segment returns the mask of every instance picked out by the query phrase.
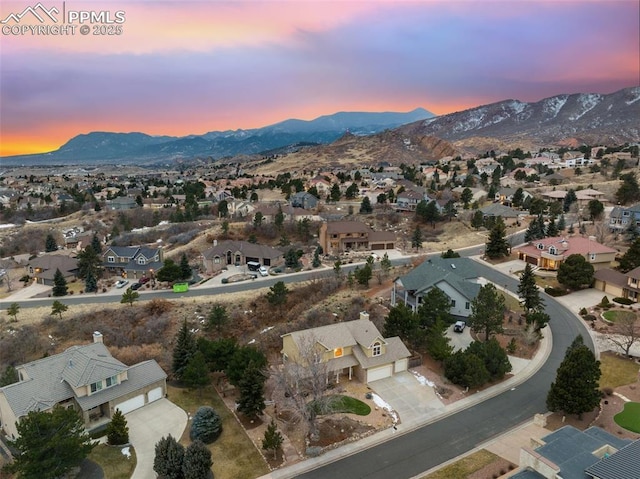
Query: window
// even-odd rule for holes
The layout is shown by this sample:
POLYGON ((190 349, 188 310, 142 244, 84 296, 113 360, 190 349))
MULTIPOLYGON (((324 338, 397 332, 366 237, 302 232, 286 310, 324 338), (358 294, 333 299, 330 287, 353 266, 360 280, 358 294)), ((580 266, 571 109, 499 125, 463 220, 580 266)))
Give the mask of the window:
POLYGON ((146 264, 146 260, 143 256, 139 257, 137 263, 141 265, 142 265, 146 264))
POLYGON ((115 257, 113 256, 108 256, 107 261, 110 263, 115 263, 115 257))
POLYGON ((214 256, 214 263, 216 264, 220 264, 221 260, 220 257, 216 256, 215 258, 214 256))
POLYGON ((455 307, 456 306, 456 302, 455 300, 451 300, 451 307, 455 307))
POLYGON ((381 344, 378 342, 377 342, 373 344, 372 353, 373 356, 377 356, 381 355, 381 344))
POLYGON ((97 381, 99 382, 92 383, 90 386, 91 393, 94 393, 99 391, 102 390, 102 381, 97 381))
POLYGON ((106 387, 110 387, 114 386, 118 384, 118 380, 117 374, 116 376, 108 377, 106 380, 106 387))
POLYGON ((555 246, 550 246, 549 249, 549 253, 555 255, 557 254, 557 250, 555 246))
POLYGON ((542 243, 538 243, 540 244, 537 244, 537 249, 542 250, 544 249, 544 245, 542 243))
POLYGON ((334 358, 342 357, 343 355, 343 348, 341 347, 339 347, 334 349, 334 358))
POLYGON ((470 309, 470 302, 465 302, 465 309, 468 310, 470 309))
POLYGON ((595 261, 596 259, 596 255, 595 253, 591 253, 590 255, 590 259, 591 261, 595 261))

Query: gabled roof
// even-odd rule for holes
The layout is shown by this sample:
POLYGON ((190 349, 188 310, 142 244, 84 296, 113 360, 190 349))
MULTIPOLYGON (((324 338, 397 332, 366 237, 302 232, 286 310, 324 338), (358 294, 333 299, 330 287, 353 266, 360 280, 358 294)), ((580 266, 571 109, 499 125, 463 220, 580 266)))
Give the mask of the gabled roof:
POLYGON ((625 446, 610 456, 602 458, 601 460, 585 469, 586 473, 599 479, 638 479, 640 476, 640 439, 625 446))
POLYGON ((246 256, 252 257, 276 259, 282 257, 282 252, 269 246, 251 243, 247 241, 242 241, 226 240, 220 242, 215 246, 203 252, 202 255, 205 259, 211 259, 217 256, 221 257, 226 255, 229 250, 233 253, 239 252, 246 256))
POLYGON ((74 346, 63 353, 68 358, 66 362, 63 366, 61 377, 71 386, 75 388, 87 385, 107 378, 118 374, 128 368, 122 363, 111 356, 104 345, 96 342, 103 347, 86 347, 74 346))
POLYGON ((348 233, 371 233, 372 229, 364 223, 357 221, 332 221, 326 223, 327 229, 327 234, 337 233, 345 234, 348 233))
POLYGON ((615 249, 597 242, 596 240, 581 236, 563 237, 558 236, 535 240, 529 244, 516 248, 515 251, 521 251, 526 253, 531 256, 538 257, 542 251, 548 251, 551 246, 555 247, 558 255, 563 255, 567 257, 573 254, 578 254, 585 255, 591 253, 597 254, 610 253, 617 253, 615 249), (542 250, 537 246, 541 244, 542 250))
POLYGON ((58 268, 62 273, 72 271, 78 268, 77 259, 63 254, 46 254, 29 261, 29 266, 33 268, 39 268, 43 270, 50 270, 54 271, 58 268))
POLYGON ((509 207, 503 205, 499 203, 493 203, 489 205, 480 209, 484 216, 492 216, 496 217, 500 216, 504 218, 517 218, 520 214, 519 212, 509 207))
MULTIPOLYGON (((640 275, 640 268, 637 268, 631 271, 626 275, 618 271, 612 269, 606 268, 605 268, 594 271, 594 279, 607 282, 608 283, 619 286, 623 286, 627 285, 627 277, 633 277, 630 273, 636 272, 636 274, 640 275)), ((636 276, 636 278, 640 278, 640 276, 636 276)))
POLYGON ((417 292, 424 292, 434 287, 441 282, 445 282, 453 287, 468 299, 473 299, 477 294, 481 286, 468 280, 479 278, 480 276, 472 260, 465 258, 432 258, 427 260, 407 274, 397 279, 405 289, 417 292))

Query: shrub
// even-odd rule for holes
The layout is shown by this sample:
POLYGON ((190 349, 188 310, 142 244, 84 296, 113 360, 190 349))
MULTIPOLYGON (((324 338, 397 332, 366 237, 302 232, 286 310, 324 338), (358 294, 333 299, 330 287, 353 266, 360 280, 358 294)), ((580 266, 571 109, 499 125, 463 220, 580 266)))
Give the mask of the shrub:
POLYGON ((545 287, 545 292, 551 296, 554 297, 562 296, 567 294, 567 290, 561 288, 549 287, 545 287))
POLYGON ((587 309, 583 307, 583 309, 582 307, 579 313, 582 316, 586 316, 588 313, 587 309))
POLYGON ((594 315, 588 314, 584 316, 584 320, 586 321, 590 321, 591 322, 596 320, 596 317, 594 315))
POLYGON ((506 348, 508 353, 512 354, 516 351, 517 347, 517 344, 515 338, 512 338, 508 344, 506 348))
POLYGON ((217 440, 222 432, 222 421, 220 417, 213 408, 206 406, 201 406, 196 412, 194 416, 190 432, 190 438, 192 441, 199 440, 207 444, 209 444, 217 440))
POLYGON ((602 391, 605 395, 610 396, 613 394, 613 388, 609 387, 604 387, 602 391))
POLYGON ((227 284, 229 282, 228 278, 222 278, 221 283, 223 284, 227 284))
POLYGON ((115 413, 113 414, 111 422, 107 425, 106 432, 109 444, 112 445, 121 445, 129 442, 129 436, 127 423, 125 417, 119 409, 116 409, 115 413))
POLYGON ((607 296, 605 294, 602 299, 600 303, 600 305, 604 308, 608 307, 610 306, 610 302, 607 296))
POLYGON ((618 297, 617 297, 613 299, 614 302, 625 305, 630 305, 634 303, 634 301, 628 298, 618 297))

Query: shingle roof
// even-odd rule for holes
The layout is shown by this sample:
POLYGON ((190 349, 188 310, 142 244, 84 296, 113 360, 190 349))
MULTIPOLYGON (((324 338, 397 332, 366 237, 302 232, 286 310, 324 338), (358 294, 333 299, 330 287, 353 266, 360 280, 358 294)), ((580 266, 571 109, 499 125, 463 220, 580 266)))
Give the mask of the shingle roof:
POLYGON ((399 337, 386 338, 386 353, 381 355, 370 357, 366 356, 360 348, 354 348, 354 355, 362 367, 366 369, 394 362, 400 359, 408 358, 411 354, 399 337))
MULTIPOLYGON (((621 286, 627 286, 627 275, 615 270, 607 268, 603 268, 594 272, 594 279, 598 280, 605 281, 614 285, 621 286)), ((639 274, 640 274, 640 268, 636 268, 639 274)), ((636 270, 632 270, 631 272, 627 273, 628 275, 636 270)), ((636 277, 640 279, 640 276, 636 277)))
POLYGON ((93 343, 97 346, 91 347, 83 346, 85 347, 74 346, 63 353, 66 357, 66 361, 62 364, 58 361, 50 364, 51 368, 56 367, 56 369, 62 366, 63 368, 61 376, 69 385, 75 388, 96 382, 118 374, 128 368, 122 363, 111 356, 105 346, 101 343, 93 343))
POLYGON ((599 479, 640 479, 640 439, 625 446, 610 456, 602 458, 601 460, 585 469, 585 472, 599 479))
POLYGON ((517 218, 520 214, 519 212, 511 208, 498 203, 494 203, 479 210, 486 216, 493 216, 497 217, 500 216, 504 218, 517 218))
POLYGON ((372 229, 364 223, 356 221, 333 221, 331 222, 327 222, 327 233, 331 234, 332 233, 371 233, 372 229))
POLYGON ((232 253, 241 252, 244 256, 275 259, 282 256, 282 252, 274 248, 264 245, 256 244, 245 241, 239 241, 228 240, 220 242, 215 246, 207 250, 202 253, 203 257, 210 260, 216 256, 222 256, 226 255, 227 251, 231 251, 232 253))
POLYGON ((472 260, 465 258, 432 258, 427 260, 407 274, 398 279, 404 288, 411 291, 422 292, 429 290, 440 282, 445 282, 453 287, 469 299, 474 299, 480 288, 479 284, 468 281, 471 279, 475 279, 480 276, 472 260))

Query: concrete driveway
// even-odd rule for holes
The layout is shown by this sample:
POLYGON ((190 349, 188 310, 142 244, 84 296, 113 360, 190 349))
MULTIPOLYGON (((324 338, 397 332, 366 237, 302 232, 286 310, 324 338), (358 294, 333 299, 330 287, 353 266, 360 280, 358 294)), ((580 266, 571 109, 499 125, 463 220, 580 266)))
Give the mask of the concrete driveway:
POLYGON ((409 426, 419 421, 432 417, 443 409, 443 404, 437 397, 433 388, 429 386, 421 384, 410 372, 406 371, 394 375, 394 376, 369 383, 369 387, 398 413, 401 423, 409 426))
POLYGON ((128 424, 130 441, 135 449, 137 460, 137 465, 131 479, 147 479, 156 477, 153 467, 155 452, 155 445, 162 437, 170 434, 179 441, 187 424, 188 418, 186 412, 165 398, 163 398, 125 415, 128 424))
POLYGON ((451 339, 449 344, 453 347, 454 352, 460 350, 466 349, 473 340, 471 336, 469 326, 465 327, 462 333, 458 333, 453 331, 453 324, 447 329, 446 336, 451 339))

